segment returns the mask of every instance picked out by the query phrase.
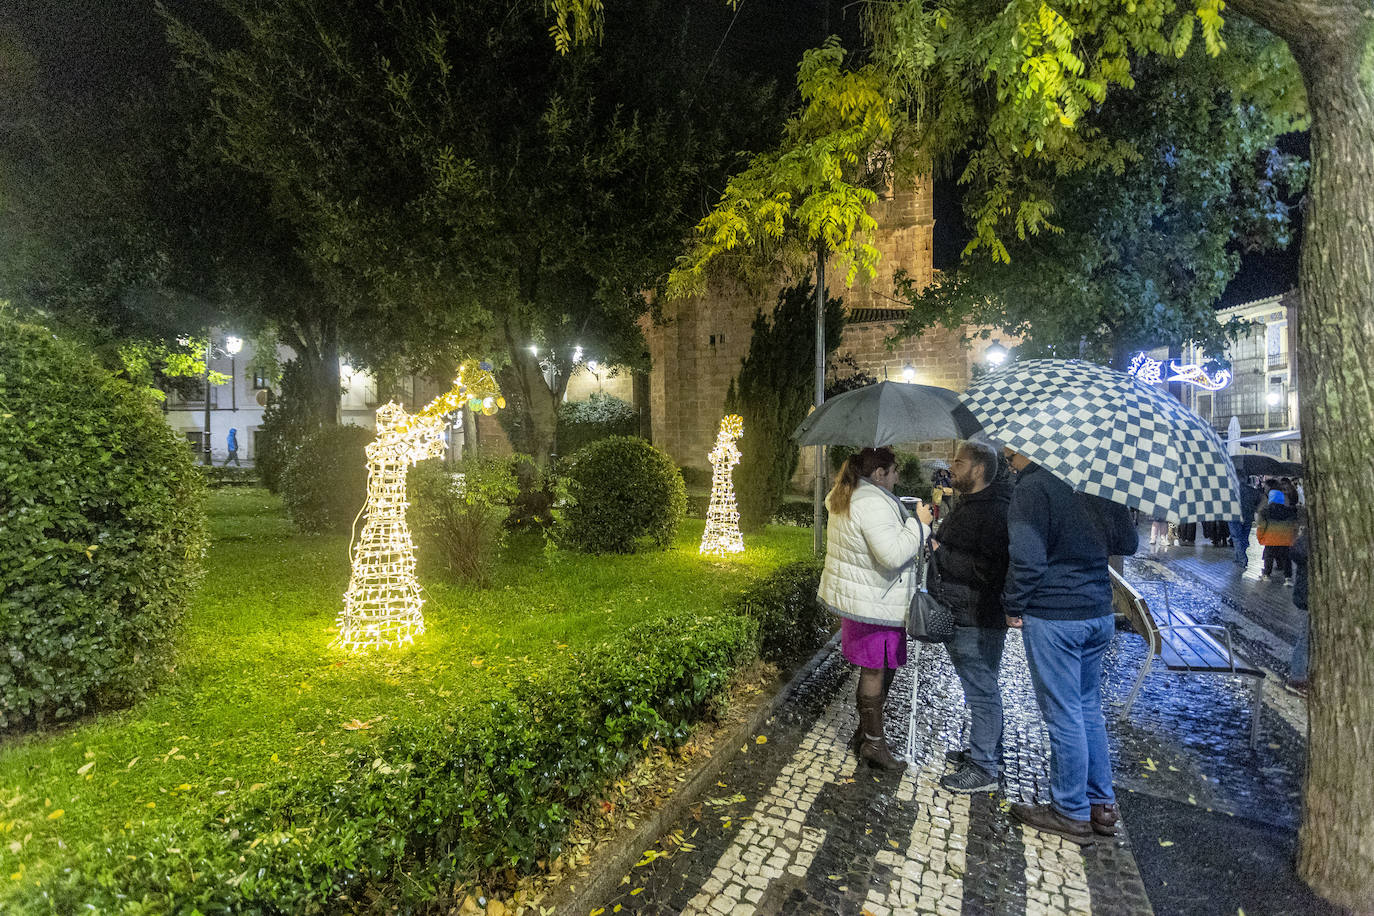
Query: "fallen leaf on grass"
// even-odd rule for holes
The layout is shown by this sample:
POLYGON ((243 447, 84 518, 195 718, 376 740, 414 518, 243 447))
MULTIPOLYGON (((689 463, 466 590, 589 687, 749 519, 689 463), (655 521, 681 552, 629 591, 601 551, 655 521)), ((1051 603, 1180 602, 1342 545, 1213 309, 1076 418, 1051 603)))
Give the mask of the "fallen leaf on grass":
POLYGON ((53 820, 61 818, 64 814, 64 809, 59 808, 47 815, 47 820, 53 820))
POLYGON ((95 761, 91 761, 78 768, 77 773, 80 775, 86 775, 95 765, 95 761))
POLYGON ((765 735, 759 735, 756 739, 756 744, 762 745, 767 743, 768 739, 765 735))
POLYGON ((342 723, 341 727, 346 730, 356 730, 369 729, 372 727, 370 723, 363 722, 355 717, 351 722, 342 723))

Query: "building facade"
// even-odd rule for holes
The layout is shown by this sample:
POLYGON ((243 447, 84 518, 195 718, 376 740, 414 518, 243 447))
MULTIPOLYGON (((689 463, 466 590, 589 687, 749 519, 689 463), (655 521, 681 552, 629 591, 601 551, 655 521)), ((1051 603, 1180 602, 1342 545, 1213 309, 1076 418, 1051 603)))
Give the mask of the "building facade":
MULTIPOLYGON (((1229 385, 1213 393, 1185 384, 1179 396, 1225 438, 1232 416, 1239 419, 1242 445, 1287 461, 1301 461, 1299 406, 1296 363, 1296 312, 1300 302, 1295 290, 1217 311, 1217 319, 1223 323, 1238 320, 1249 323, 1249 328, 1227 350, 1232 377, 1229 385)), ((1206 360, 1197 348, 1185 348, 1182 362, 1200 364, 1206 360)))

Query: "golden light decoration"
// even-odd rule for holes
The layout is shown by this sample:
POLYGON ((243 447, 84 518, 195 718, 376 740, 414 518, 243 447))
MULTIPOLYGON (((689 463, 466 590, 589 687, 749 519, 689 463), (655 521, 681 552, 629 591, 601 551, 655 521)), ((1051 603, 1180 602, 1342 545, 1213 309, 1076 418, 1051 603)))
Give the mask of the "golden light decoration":
POLYGON ((742 416, 729 414, 722 419, 715 446, 709 455, 713 470, 712 494, 707 516, 707 522, 700 548, 700 554, 720 556, 741 552, 744 547, 739 525, 739 516, 733 484, 732 469, 742 458, 735 441, 742 435, 742 416))
POLYGON ((409 466, 444 453, 443 416, 476 401, 475 411, 490 415, 506 405, 487 363, 464 362, 452 388, 413 416, 392 401, 377 409, 376 438, 365 448, 368 464, 367 517, 361 534, 352 547, 352 573, 337 622, 339 633, 334 644, 352 650, 405 645, 424 632, 423 599, 415 571, 414 545, 406 519, 406 479, 409 466))

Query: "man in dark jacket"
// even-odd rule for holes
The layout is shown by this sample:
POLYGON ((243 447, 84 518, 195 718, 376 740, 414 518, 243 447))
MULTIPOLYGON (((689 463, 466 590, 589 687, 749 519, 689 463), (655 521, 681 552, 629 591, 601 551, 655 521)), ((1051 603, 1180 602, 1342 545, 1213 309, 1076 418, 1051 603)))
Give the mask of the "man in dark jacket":
POLYGON ((972 717, 969 750, 953 752, 946 756, 961 767, 940 779, 940 784, 951 791, 970 793, 997 789, 1001 763, 1003 712, 997 679, 1007 630, 1001 597, 1008 565, 1007 509, 1010 499, 1010 484, 998 478, 999 461, 995 449, 983 442, 969 441, 961 447, 951 467, 951 485, 960 495, 952 512, 941 522, 936 539, 932 538, 932 563, 940 584, 936 596, 955 614, 955 637, 945 645, 960 679, 972 717))
POLYGON ((1244 568, 1247 564, 1251 530, 1255 520, 1256 512, 1263 497, 1262 491, 1246 482, 1242 482, 1240 489, 1240 502, 1243 518, 1239 521, 1229 521, 1231 539, 1235 550, 1235 563, 1244 568))
POLYGON ((1018 453, 1007 456, 1019 474, 1009 508, 1010 564, 1003 598, 1009 625, 1021 628, 1030 674, 1051 743, 1050 775, 1052 803, 1044 805, 1012 804, 1012 817, 1033 828, 1057 834, 1081 845, 1093 844, 1097 835, 1112 836, 1116 831, 1117 815, 1101 694, 1101 661, 1115 631, 1108 557, 1133 554, 1139 542, 1127 508, 1080 493, 1018 453))

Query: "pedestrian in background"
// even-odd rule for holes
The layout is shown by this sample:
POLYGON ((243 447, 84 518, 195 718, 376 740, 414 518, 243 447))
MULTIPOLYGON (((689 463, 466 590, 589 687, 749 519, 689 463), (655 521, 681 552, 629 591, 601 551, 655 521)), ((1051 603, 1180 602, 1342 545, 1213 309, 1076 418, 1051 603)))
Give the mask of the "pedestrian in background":
POLYGON ((924 503, 918 503, 915 518, 910 517, 892 490, 900 478, 893 450, 885 448, 864 448, 845 461, 826 500, 829 516, 826 557, 817 596, 831 611, 841 617, 841 648, 846 659, 861 669, 855 696, 860 726, 850 744, 859 758, 875 768, 901 771, 907 764, 892 754, 885 740, 884 707, 896 670, 907 662, 905 618, 920 577, 912 561, 919 559, 929 533, 932 513, 924 503))
POLYGON ((1268 491, 1268 502, 1257 514, 1256 536, 1259 543, 1264 546, 1261 578, 1281 575, 1285 585, 1290 584, 1291 569, 1290 550, 1295 538, 1297 525, 1297 512, 1286 504, 1287 500, 1282 490, 1276 486, 1268 491))
POLYGON ((1029 827, 1058 835, 1082 846, 1094 843, 1098 835, 1115 836, 1118 820, 1101 694, 1102 659, 1115 630, 1108 556, 1134 554, 1139 539, 1126 508, 1079 492, 1018 453, 1007 455, 1017 473, 1008 516, 1010 565, 1003 599, 1009 626, 1021 627, 1029 670, 1051 746, 1050 771, 1051 803, 1039 805, 1012 804, 1012 817, 1029 827))
POLYGON ((1231 538, 1235 549, 1234 562, 1243 568, 1248 565, 1248 550, 1251 530, 1255 520, 1256 511, 1264 494, 1261 491, 1247 481, 1240 484, 1240 501, 1242 516, 1239 521, 1233 520, 1229 522, 1231 538))
POLYGON ((945 645, 961 683, 971 718, 969 749, 947 753, 947 760, 960 766, 955 772, 941 777, 940 784, 950 791, 965 793, 996 790, 1001 769, 1003 713, 998 680, 1007 627, 1001 598, 1009 561, 1007 518, 1012 486, 1000 473, 997 451, 984 442, 970 441, 962 445, 951 468, 953 487, 960 499, 941 523, 937 538, 931 538, 931 565, 938 574, 939 589, 934 597, 953 612, 955 619, 955 636, 945 645))
POLYGON ((1306 698, 1309 687, 1309 669, 1308 665, 1310 622, 1308 607, 1309 536, 1307 527, 1302 527, 1290 551, 1295 568, 1292 598, 1294 606, 1302 612, 1298 628, 1298 633, 1290 659, 1290 675, 1285 684, 1285 690, 1306 698))
POLYGON ((230 428, 228 432, 227 441, 227 455, 223 466, 227 467, 231 459, 236 466, 240 466, 238 455, 238 446, 236 428, 230 428))

